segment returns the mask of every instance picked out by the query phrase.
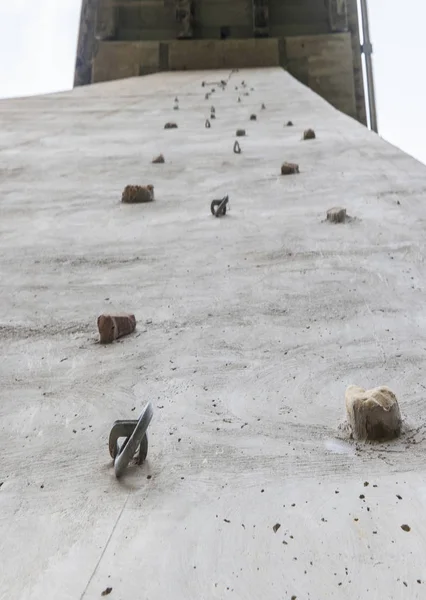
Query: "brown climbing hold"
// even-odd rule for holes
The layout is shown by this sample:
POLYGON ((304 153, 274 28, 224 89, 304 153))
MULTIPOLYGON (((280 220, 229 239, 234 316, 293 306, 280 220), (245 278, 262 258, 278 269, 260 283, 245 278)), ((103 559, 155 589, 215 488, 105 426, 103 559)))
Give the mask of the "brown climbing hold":
POLYGON ((327 211, 327 220, 333 223, 341 223, 345 222, 346 218, 346 210, 345 208, 337 207, 333 207, 327 211))
POLYGON ((402 421, 398 402, 396 396, 388 387, 384 386, 368 390, 362 388, 351 384, 346 390, 345 397, 346 410, 349 428, 353 437, 358 440, 385 441, 398 437, 401 432, 402 421))
POLYGON ((284 175, 296 174, 299 173, 299 165, 294 163, 284 162, 281 167, 281 174, 284 175))
POLYGON ((164 129, 173 129, 178 128, 177 124, 173 122, 167 122, 164 127, 164 129))
POLYGON ((211 106, 211 112, 210 110, 211 114, 213 114, 215 113, 215 107, 213 106, 211 106))
POLYGON ((238 137, 242 137, 246 135, 246 131, 243 129, 237 129, 236 132, 236 136, 238 137))
POLYGON ((266 108, 265 104, 263 103, 262 102, 261 109, 261 110, 265 110, 266 108))
POLYGON ((255 114, 251 114, 250 116, 250 120, 253 121, 257 120, 257 116, 255 114))
POLYGON ((216 119, 216 117, 215 113, 211 113, 210 118, 210 119, 214 119, 212 120, 216 119))
POLYGON ((207 119, 206 118, 205 124, 205 128, 210 128, 211 126, 211 124, 209 120, 207 119))
POLYGON ((122 202, 131 204, 134 203, 145 203, 150 202, 154 200, 154 186, 152 185, 143 186, 135 185, 127 185, 124 189, 122 193, 122 202))
POLYGON ((134 314, 113 315, 103 314, 98 317, 97 322, 100 338, 100 343, 111 343, 115 340, 131 333, 136 329, 136 320, 134 314))
POLYGON ((293 122, 292 121, 288 121, 286 125, 288 127, 293 126, 293 122))
POLYGON ((306 140, 315 139, 316 137, 315 131, 312 129, 307 129, 306 131, 305 129, 303 136, 303 140, 306 140))
POLYGON ((164 154, 160 154, 152 160, 152 163, 155 164, 161 164, 165 163, 165 159, 163 155, 164 154))
POLYGON ((241 149, 240 145, 238 141, 235 141, 233 149, 233 152, 237 154, 241 154, 241 149))

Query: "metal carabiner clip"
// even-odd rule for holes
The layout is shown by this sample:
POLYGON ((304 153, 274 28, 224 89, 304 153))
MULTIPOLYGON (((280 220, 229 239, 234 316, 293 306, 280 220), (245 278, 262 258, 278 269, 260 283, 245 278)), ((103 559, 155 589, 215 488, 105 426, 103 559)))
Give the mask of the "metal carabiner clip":
POLYGON ((148 446, 147 429, 153 417, 153 407, 150 401, 141 414, 139 420, 119 420, 115 421, 111 430, 109 438, 109 451, 111 456, 114 460, 114 468, 116 477, 119 478, 123 473, 139 447, 139 452, 137 460, 137 464, 142 464, 146 458, 148 450, 148 446), (123 437, 126 438, 123 444, 119 447, 118 440, 123 437))

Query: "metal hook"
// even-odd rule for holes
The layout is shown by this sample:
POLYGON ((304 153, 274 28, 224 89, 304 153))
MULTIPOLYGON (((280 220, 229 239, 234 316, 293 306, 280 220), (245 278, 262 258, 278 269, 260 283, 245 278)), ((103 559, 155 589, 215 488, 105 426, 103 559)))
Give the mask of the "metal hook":
POLYGON ((121 420, 115 421, 111 430, 109 438, 109 452, 114 461, 115 474, 118 479, 121 476, 139 447, 138 464, 142 464, 146 458, 148 449, 147 429, 153 417, 153 407, 150 401, 141 414, 139 420, 121 420), (118 439, 122 437, 126 438, 123 444, 119 448, 118 439))

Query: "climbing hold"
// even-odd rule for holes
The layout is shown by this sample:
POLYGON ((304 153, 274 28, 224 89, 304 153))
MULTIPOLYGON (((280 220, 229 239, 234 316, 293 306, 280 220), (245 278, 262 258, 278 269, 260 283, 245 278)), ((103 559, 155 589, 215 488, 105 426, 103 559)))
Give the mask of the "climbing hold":
POLYGON ((152 185, 143 186, 137 185, 128 185, 123 189, 121 202, 130 204, 137 203, 145 203, 150 202, 154 200, 154 186, 152 185))
POLYGON ((236 132, 236 136, 238 137, 242 137, 246 135, 246 131, 243 129, 237 129, 236 132))
POLYGON ((126 335, 128 335, 134 331, 136 327, 136 320, 134 314, 113 315, 103 314, 98 317, 97 322, 100 338, 100 343, 111 343, 115 340, 126 335))
POLYGON ((309 130, 305 130, 303 136, 303 140, 306 140, 315 139, 316 137, 315 131, 312 129, 307 129, 309 130))
POLYGON ((353 437, 359 440, 384 441, 398 437, 401 431, 402 421, 398 401, 395 395, 388 387, 384 386, 368 390, 362 388, 351 384, 346 390, 345 396, 346 412, 349 426, 353 437))
POLYGON ((209 120, 207 119, 206 118, 205 124, 205 128, 210 128, 211 126, 211 124, 209 120))
POLYGON ((281 167, 281 174, 283 175, 287 175, 299 173, 299 165, 294 163, 284 162, 281 167))
POLYGON ((333 207, 327 211, 327 220, 334 223, 341 223, 345 222, 346 218, 346 210, 345 208, 337 207, 333 207))

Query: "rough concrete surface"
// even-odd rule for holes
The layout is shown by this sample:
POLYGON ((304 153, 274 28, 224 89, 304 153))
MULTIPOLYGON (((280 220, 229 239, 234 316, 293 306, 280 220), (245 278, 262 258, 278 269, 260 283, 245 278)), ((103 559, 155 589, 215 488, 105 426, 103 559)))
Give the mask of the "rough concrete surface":
MULTIPOLYGON (((162 74, 76 89, 69 93, 0 102, 0 220, 1 378, 0 597, 15 600, 94 599, 111 586, 110 600, 219 599, 423 599, 426 594, 425 380, 426 334, 425 284, 426 169, 335 109, 278 68, 234 73, 226 90, 213 94, 217 118, 208 130, 204 126, 211 102, 204 99, 203 72, 162 74), (357 445, 339 436, 346 386, 354 382, 366 388, 387 384, 398 396, 408 432, 393 444, 357 445), (143 467, 131 466, 120 482, 115 478, 108 450, 108 435, 114 420, 136 418, 149 399, 155 404, 148 457, 143 467), (98 343, 97 315, 134 312, 138 325, 135 333, 106 347, 98 343), (154 184, 155 203, 125 206, 119 201, 125 184, 154 184), (323 221, 327 208, 342 204, 358 219, 338 227, 323 221), (210 215, 210 201, 229 195, 229 212, 219 220, 210 215), (247 128, 242 155, 232 153, 235 130, 247 128), (172 115, 174 96, 180 96, 177 130, 163 130, 172 115), (280 176, 283 160, 301 165, 298 177, 280 176), (243 78, 254 90, 238 104, 236 87, 243 78), (312 126, 318 139, 304 144, 301 133, 312 126), (152 165, 152 155, 167 153, 167 164, 152 165), (253 123, 247 119, 264 101, 267 107, 253 123)), ((227 79, 228 72, 209 73, 209 80, 227 79)))

